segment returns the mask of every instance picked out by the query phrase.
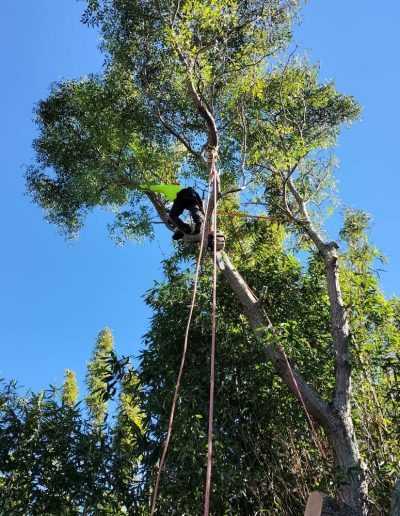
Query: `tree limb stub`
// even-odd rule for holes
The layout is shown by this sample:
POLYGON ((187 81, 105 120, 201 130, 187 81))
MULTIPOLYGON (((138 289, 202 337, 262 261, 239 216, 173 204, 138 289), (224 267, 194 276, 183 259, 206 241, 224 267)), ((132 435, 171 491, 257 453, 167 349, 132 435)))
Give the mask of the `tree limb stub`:
POLYGON ((317 491, 313 491, 309 496, 306 507, 305 511, 304 516, 356 516, 357 514, 352 508, 342 502, 333 499, 322 493, 317 491))
POLYGON ((399 476, 394 486, 392 493, 391 501, 390 516, 399 516, 400 514, 400 476, 399 476))

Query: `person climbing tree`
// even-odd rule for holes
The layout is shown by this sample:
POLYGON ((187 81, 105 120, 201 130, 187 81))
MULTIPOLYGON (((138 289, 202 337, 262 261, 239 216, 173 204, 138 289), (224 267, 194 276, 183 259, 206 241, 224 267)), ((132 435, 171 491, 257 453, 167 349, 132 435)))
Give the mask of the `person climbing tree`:
POLYGON ((168 200, 173 201, 169 216, 178 228, 174 233, 172 237, 175 241, 183 238, 184 234, 196 234, 200 233, 205 217, 202 199, 196 191, 191 187, 184 188, 177 181, 176 183, 163 185, 141 185, 142 188, 148 190, 163 194, 168 200), (193 233, 190 225, 183 222, 180 218, 184 210, 188 210, 192 218, 195 225, 193 233))

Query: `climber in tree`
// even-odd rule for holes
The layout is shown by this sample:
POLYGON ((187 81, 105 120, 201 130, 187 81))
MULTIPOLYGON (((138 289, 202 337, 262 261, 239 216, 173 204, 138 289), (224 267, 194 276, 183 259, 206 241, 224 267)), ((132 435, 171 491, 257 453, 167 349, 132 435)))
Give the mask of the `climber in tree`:
POLYGON ((174 233, 172 238, 175 240, 183 239, 184 234, 191 234, 191 226, 183 222, 180 218, 184 210, 188 210, 193 220, 195 227, 192 234, 196 234, 200 233, 204 220, 204 212, 202 200, 197 192, 191 187, 184 188, 177 182, 173 184, 161 185, 139 185, 144 189, 163 194, 169 200, 173 202, 169 215, 178 228, 174 233))

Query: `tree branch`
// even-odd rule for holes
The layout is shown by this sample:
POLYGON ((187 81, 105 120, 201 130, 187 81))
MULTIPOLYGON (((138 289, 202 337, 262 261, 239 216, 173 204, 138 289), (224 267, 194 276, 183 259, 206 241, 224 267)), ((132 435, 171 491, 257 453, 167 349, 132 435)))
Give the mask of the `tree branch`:
POLYGON ((325 267, 325 275, 327 284, 330 307, 331 329, 334 349, 335 367, 335 381, 334 404, 336 409, 342 414, 346 416, 350 415, 351 383, 351 369, 349 353, 349 329, 346 311, 344 306, 339 279, 338 258, 337 250, 339 246, 335 241, 325 242, 320 234, 314 227, 309 216, 306 204, 294 184, 290 177, 287 184, 299 207, 300 212, 304 221, 301 223, 306 233, 314 243, 324 259, 325 267))
POLYGON ((299 399, 299 391, 307 409, 310 413, 324 428, 331 427, 335 424, 335 419, 328 406, 318 395, 295 368, 290 366, 283 352, 273 339, 271 343, 266 344, 266 334, 272 331, 272 325, 265 311, 260 304, 259 300, 251 290, 245 281, 230 261, 226 253, 220 253, 219 265, 222 274, 238 298, 249 321, 257 340, 263 344, 264 352, 267 358, 274 366, 276 371, 286 384, 294 395, 299 399))
POLYGON ((207 162, 202 154, 202 153, 196 151, 190 144, 186 139, 186 138, 179 133, 169 124, 165 120, 161 114, 159 107, 157 105, 157 115, 160 121, 167 131, 180 141, 185 147, 188 151, 190 153, 197 158, 206 166, 207 162))
POLYGON ((176 48, 179 58, 185 69, 186 75, 186 82, 188 87, 188 91, 192 99, 197 110, 204 120, 206 124, 207 128, 208 139, 207 143, 210 148, 218 148, 218 133, 214 117, 201 97, 196 88, 192 79, 191 68, 179 46, 176 46, 176 48))

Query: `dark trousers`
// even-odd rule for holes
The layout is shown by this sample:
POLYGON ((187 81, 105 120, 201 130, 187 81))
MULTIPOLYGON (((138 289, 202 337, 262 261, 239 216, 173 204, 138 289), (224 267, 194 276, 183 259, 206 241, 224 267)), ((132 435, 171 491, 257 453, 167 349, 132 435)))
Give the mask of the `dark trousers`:
POLYGON ((178 193, 169 214, 170 218, 174 221, 180 230, 185 233, 190 233, 190 226, 182 221, 179 217, 185 210, 189 211, 195 225, 194 233, 200 233, 204 220, 204 215, 202 207, 200 206, 201 200, 194 190, 191 188, 185 188, 178 193))

